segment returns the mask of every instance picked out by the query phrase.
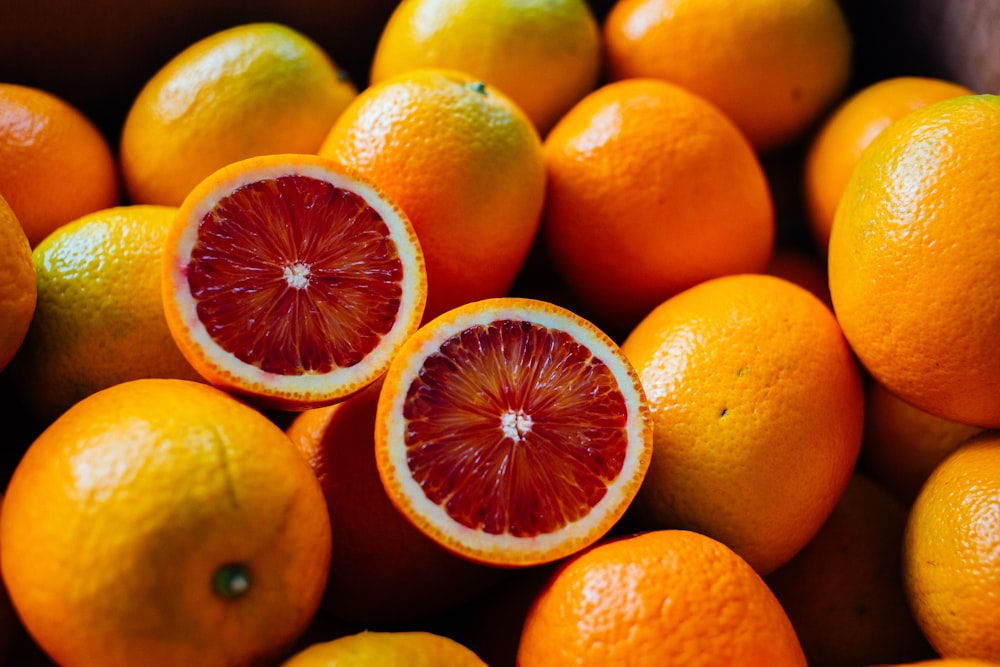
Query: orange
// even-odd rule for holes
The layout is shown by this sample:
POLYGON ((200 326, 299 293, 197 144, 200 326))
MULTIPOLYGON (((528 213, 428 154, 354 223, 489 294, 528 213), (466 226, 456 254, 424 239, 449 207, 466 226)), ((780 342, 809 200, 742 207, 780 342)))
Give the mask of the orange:
POLYGON ((142 379, 116 385, 81 400, 51 424, 28 448, 9 482, 0 519, 0 567, 14 607, 33 638, 60 665, 214 665, 257 664, 277 658, 306 629, 319 604, 328 568, 331 534, 321 490, 310 469, 280 429, 263 415, 207 384, 171 379, 142 379))
POLYGON ((911 505, 923 484, 937 465, 949 454, 966 441, 984 431, 979 427, 942 419, 912 406, 890 392, 878 382, 870 382, 866 390, 865 428, 859 464, 869 475, 893 493, 907 506, 911 505))
POLYGON ((723 544, 698 533, 664 529, 602 543, 567 561, 536 599, 525 621, 518 653, 518 667, 548 667, 558 665, 588 665, 646 667, 677 665, 696 667, 714 665, 736 665, 805 666, 806 661, 787 616, 772 593, 749 565, 723 544))
POLYGON ((462 70, 505 93, 522 108, 542 135, 578 100, 597 85, 602 59, 600 31, 590 5, 584 0, 404 0, 399 3, 383 29, 371 65, 371 83, 378 83, 404 71, 428 67, 462 70))
POLYGON ((12 365, 19 397, 37 419, 47 422, 84 397, 99 390, 124 381, 149 377, 172 377, 195 380, 199 377, 180 353, 167 328, 161 297, 161 249, 177 211, 175 207, 135 205, 114 207, 91 213, 58 228, 33 250, 32 259, 37 276, 38 298, 34 317, 19 354, 12 365))
POLYGON ((861 157, 847 184, 831 230, 828 261, 832 299, 836 315, 855 353, 873 377, 893 393, 918 408, 945 419, 987 427, 1000 426, 1000 359, 993 351, 1000 328, 1000 287, 992 269, 1000 263, 1000 245, 986 241, 1000 236, 1000 153, 990 148, 1000 134, 1000 95, 969 95, 938 101, 906 114, 880 133, 861 157))
POLYGON ((0 195, 0 372, 4 369, 21 346, 35 311, 37 300, 36 276, 29 243, 22 227, 7 202, 0 195))
POLYGON ((37 88, 0 82, 0 194, 7 202, 19 221, 32 247, 57 227, 85 214, 117 204, 119 196, 117 165, 108 142, 88 117, 62 98, 37 88))
POLYGON ((500 566, 529 566, 557 560, 592 544, 608 532, 634 498, 649 463, 652 436, 645 399, 635 373, 615 343, 591 323, 556 305, 526 298, 496 298, 465 304, 428 322, 403 345, 386 374, 376 413, 375 448, 379 474, 392 502, 416 527, 450 551, 475 561, 500 566))
POLYGON ((934 653, 922 635, 907 604, 903 588, 900 558, 907 508, 886 490, 865 476, 855 475, 848 484, 836 507, 815 537, 787 563, 767 577, 766 581, 788 614, 811 667, 836 667, 896 662, 932 657, 934 653))
POLYGON ((902 76, 877 81, 856 92, 824 118, 818 132, 810 139, 803 174, 803 190, 810 229, 818 249, 825 254, 829 243, 830 228, 845 185, 862 152, 883 129, 906 113, 932 102, 971 93, 969 89, 952 82, 936 78, 909 76, 902 76))
POLYGON ((309 646, 282 663, 280 667, 487 667, 485 663, 470 650, 455 640, 439 634, 425 631, 365 631, 309 646))
POLYGON ((757 150, 766 151, 780 147, 804 135, 846 88, 851 73, 853 40, 838 0, 622 0, 613 5, 604 22, 603 37, 611 80, 639 77, 655 77, 674 82, 710 100, 737 124, 757 150))
POLYGON ((185 357, 207 381, 274 408, 301 409, 337 402, 380 378, 401 343, 419 326, 425 301, 426 278, 421 251, 412 226, 397 205, 367 180, 332 161, 314 155, 278 154, 237 161, 209 175, 186 197, 164 242, 162 296, 168 327, 185 357))
POLYGON ((506 296, 526 259, 538 229, 545 193, 545 175, 541 151, 541 142, 529 119, 506 95, 463 72, 421 69, 404 73, 367 88, 336 121, 319 152, 342 162, 375 182, 406 212, 416 231, 426 259, 428 287, 425 321, 454 307, 479 299, 506 296))
POLYGON ((690 529, 704 533, 728 545, 764 576, 785 563, 811 540, 833 510, 855 467, 863 429, 863 387, 854 359, 830 309, 805 289, 774 276, 749 274, 711 279, 666 301, 650 313, 626 338, 621 348, 639 374, 654 418, 654 450, 651 464, 636 503, 637 514, 646 526, 690 529))
POLYGON ((903 567, 906 592, 917 622, 934 649, 942 656, 972 658, 1000 662, 1000 607, 996 604, 995 593, 1000 587, 1000 437, 991 433, 962 446, 940 463, 925 483, 910 512, 903 549, 903 567))
POLYGON ((277 23, 248 23, 221 30, 192 44, 173 57, 147 81, 129 108, 121 133, 120 154, 126 190, 133 203, 179 205, 191 189, 208 175, 227 164, 253 156, 277 153, 315 153, 332 123, 356 93, 356 89, 320 46, 298 31, 277 23))
POLYGON ((382 484, 376 464, 374 439, 377 403, 382 383, 377 383, 339 404, 308 410, 298 414, 286 429, 287 435, 306 458, 323 489, 335 539, 322 609, 340 620, 371 629, 397 627, 437 615, 465 603, 497 581, 500 571, 459 558, 420 532, 395 509, 382 484))
POLYGON ((764 171, 750 146, 729 119, 703 99, 671 83, 650 79, 636 79, 605 85, 587 96, 569 111, 546 138, 544 148, 548 182, 542 237, 557 269, 582 302, 588 315, 606 327, 627 330, 665 298, 704 280, 731 273, 763 271, 768 263, 775 234, 772 202, 764 171))

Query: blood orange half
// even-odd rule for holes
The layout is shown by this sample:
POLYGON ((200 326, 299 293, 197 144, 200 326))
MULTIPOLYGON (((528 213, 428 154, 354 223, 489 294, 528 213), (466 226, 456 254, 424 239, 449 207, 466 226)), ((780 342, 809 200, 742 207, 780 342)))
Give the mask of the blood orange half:
POLYGON ((606 534, 633 500, 649 465, 653 430, 639 378, 613 341, 592 324, 569 311, 543 301, 521 298, 496 298, 465 304, 428 322, 405 343, 388 369, 378 403, 375 439, 378 470, 392 503, 419 529, 446 548, 468 559, 497 566, 526 566, 552 561, 576 552, 606 534))
POLYGON ((165 246, 163 268, 164 309, 172 335, 191 365, 210 383, 248 397, 269 408, 300 409, 333 403, 357 392, 382 376, 401 343, 419 327, 426 296, 426 274, 418 241, 406 216, 370 183, 332 160, 316 156, 286 154, 251 158, 223 167, 197 185, 183 202, 165 246))

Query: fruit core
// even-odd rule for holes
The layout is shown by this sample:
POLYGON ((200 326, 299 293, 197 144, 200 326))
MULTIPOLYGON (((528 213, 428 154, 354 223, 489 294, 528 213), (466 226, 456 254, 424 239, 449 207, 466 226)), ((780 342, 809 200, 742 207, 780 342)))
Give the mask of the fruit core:
POLYGON ((241 360, 275 374, 325 373, 357 364, 382 340, 396 321, 402 298, 403 264, 384 218, 358 194, 321 179, 303 175, 289 175, 246 183, 221 198, 199 223, 197 238, 186 270, 189 290, 196 303, 196 314, 216 343, 241 360))
POLYGON ((413 477, 428 498, 464 526, 489 533, 528 537, 550 533, 589 514, 622 470, 626 456, 628 408, 609 367, 566 332, 529 322, 504 319, 471 327, 445 340, 435 352, 427 357, 408 389, 405 403, 407 462, 413 477))

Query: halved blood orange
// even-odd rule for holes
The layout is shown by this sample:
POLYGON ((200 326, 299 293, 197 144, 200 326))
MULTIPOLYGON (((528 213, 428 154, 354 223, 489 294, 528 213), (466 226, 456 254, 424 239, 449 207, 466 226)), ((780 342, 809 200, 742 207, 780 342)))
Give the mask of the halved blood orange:
POLYGON ((468 303, 430 320, 404 344, 388 369, 378 403, 375 439, 378 470, 391 501, 415 526, 444 547, 471 560, 499 566, 529 566, 559 559, 595 542, 613 527, 634 497, 649 465, 653 430, 639 378, 616 344, 593 324, 571 312, 547 302, 524 298, 497 298, 468 303))
POLYGON ((211 384, 243 395, 266 407, 301 409, 334 403, 361 390, 382 376, 402 342, 419 327, 426 296, 426 274, 418 241, 407 217, 372 184, 332 160, 312 155, 284 154, 250 158, 223 167, 198 184, 185 199, 165 244, 162 281, 166 319, 176 343, 193 367, 211 384))

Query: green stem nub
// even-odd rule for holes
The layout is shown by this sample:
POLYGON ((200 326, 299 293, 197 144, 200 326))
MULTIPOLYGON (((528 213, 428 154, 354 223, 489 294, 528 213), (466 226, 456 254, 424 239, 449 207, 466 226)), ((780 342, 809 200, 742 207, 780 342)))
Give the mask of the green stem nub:
POLYGON ((212 587, 215 594, 222 598, 230 600, 239 598, 249 592, 251 585, 251 578, 249 569, 245 564, 232 563, 221 566, 214 574, 212 580, 212 587))
POLYGON ((466 87, 475 92, 484 95, 486 94, 486 84, 480 80, 475 82, 466 84, 466 87))

